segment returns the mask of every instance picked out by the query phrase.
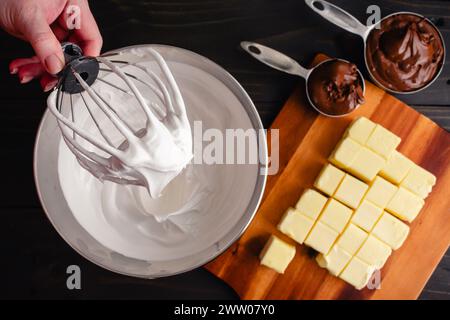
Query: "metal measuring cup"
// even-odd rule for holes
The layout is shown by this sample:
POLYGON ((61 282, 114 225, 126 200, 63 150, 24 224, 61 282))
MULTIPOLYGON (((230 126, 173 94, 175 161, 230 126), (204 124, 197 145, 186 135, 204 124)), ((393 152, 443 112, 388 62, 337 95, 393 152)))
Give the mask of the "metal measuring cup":
MULTIPOLYGON (((321 114, 330 117, 341 117, 347 115, 360 107, 360 104, 356 107, 348 112, 343 114, 331 114, 327 113, 314 103, 310 94, 308 87, 308 80, 313 73, 323 64, 334 60, 351 63, 342 59, 329 59, 321 62, 313 68, 309 69, 305 68, 291 58, 286 55, 271 48, 253 42, 241 41, 241 47, 252 56, 261 62, 277 70, 290 74, 300 76, 306 80, 306 92, 308 100, 315 110, 321 114)), ((357 70, 363 93, 365 93, 365 83, 363 75, 359 70, 357 70)))
POLYGON ((377 24, 370 26, 366 26, 346 11, 333 4, 323 0, 305 0, 305 3, 313 10, 327 20, 345 30, 355 34, 361 36, 364 42, 364 56, 366 67, 372 80, 380 87, 389 92, 396 94, 411 94, 419 92, 430 86, 440 75, 443 69, 446 56, 446 49, 442 34, 432 21, 419 14, 411 12, 399 12, 393 13, 385 17, 377 24), (385 20, 393 16, 403 14, 416 16, 424 20, 434 28, 439 36, 443 47, 443 54, 441 66, 434 76, 426 85, 411 91, 397 91, 387 87, 378 81, 372 72, 368 62, 367 53, 367 41, 371 32, 385 20))

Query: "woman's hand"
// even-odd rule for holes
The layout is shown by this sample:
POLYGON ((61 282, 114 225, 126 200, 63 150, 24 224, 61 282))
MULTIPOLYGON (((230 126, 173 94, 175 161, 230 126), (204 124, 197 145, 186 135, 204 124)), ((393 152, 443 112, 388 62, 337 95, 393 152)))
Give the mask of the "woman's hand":
POLYGON ((13 60, 10 64, 10 74, 17 74, 21 83, 26 83, 35 78, 40 78, 41 85, 44 91, 50 91, 56 84, 58 80, 54 77, 64 66, 64 57, 61 47, 61 42, 68 41, 78 44, 87 56, 99 56, 102 45, 102 38, 94 18, 89 8, 87 0, 1 0, 0 5, 0 26, 9 33, 30 43, 35 52, 36 57, 13 60), (73 22, 74 14, 78 14, 79 27, 73 22), (70 12, 71 8, 75 7, 76 11, 70 12))

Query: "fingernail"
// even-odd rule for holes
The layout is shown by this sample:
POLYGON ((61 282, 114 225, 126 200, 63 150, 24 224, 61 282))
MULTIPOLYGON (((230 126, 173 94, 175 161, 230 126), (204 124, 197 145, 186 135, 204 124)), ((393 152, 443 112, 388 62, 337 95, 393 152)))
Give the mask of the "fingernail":
POLYGON ((18 68, 13 68, 15 69, 11 69, 10 72, 11 75, 17 74, 18 70, 18 68))
POLYGON ((30 76, 23 76, 23 77, 19 79, 21 84, 25 84, 29 82, 34 78, 30 76))
POLYGON ((53 89, 57 84, 58 80, 53 80, 55 81, 52 81, 46 84, 47 85, 43 88, 44 92, 47 92, 53 89))
POLYGON ((45 59, 45 66, 47 70, 49 73, 54 75, 61 71, 64 65, 60 58, 57 55, 53 54, 52 54, 45 59))

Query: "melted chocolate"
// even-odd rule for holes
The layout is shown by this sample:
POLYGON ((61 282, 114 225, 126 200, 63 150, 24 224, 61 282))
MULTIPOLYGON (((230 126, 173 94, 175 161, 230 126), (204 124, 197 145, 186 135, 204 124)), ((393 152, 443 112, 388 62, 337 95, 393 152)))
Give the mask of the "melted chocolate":
POLYGON ((358 72, 356 65, 340 60, 329 60, 320 65, 313 71, 308 79, 308 91, 310 98, 317 108, 323 112, 330 115, 343 115, 351 112, 361 104, 364 103, 362 84, 362 80, 358 72))
POLYGON ((417 90, 427 85, 436 75, 439 71, 442 65, 444 52, 443 44, 438 32, 432 24, 422 17, 410 14, 397 14, 382 20, 380 29, 374 29, 369 35, 367 42, 366 54, 368 66, 373 77, 382 85, 394 91, 405 92, 417 90))

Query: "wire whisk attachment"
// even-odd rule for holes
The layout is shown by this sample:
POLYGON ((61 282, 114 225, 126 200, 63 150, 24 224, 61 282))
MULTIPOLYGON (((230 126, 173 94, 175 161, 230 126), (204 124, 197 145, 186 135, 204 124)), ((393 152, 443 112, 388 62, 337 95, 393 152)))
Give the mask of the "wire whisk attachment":
POLYGON ((48 107, 57 120, 65 143, 83 168, 102 181, 143 186, 147 188, 152 197, 157 197, 163 189, 192 160, 192 135, 183 97, 168 64, 156 50, 147 46, 137 51, 129 50, 121 51, 98 57, 84 57, 81 49, 73 43, 63 43, 62 47, 66 57, 66 66, 59 75, 58 85, 48 98, 48 107))

